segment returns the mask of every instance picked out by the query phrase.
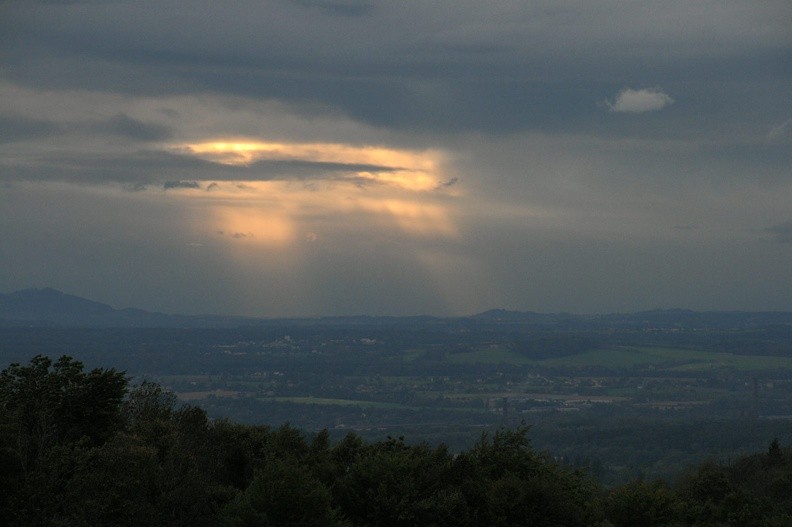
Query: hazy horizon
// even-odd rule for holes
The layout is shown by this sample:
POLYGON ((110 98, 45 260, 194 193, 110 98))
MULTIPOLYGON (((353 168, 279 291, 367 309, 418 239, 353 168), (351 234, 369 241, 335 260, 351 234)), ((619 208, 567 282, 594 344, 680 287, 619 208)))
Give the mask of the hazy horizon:
POLYGON ((380 3, 367 0, 285 0, 191 3, 132 1, 9 2, 0 5, 0 283, 0 291, 49 287, 114 306, 184 314, 218 313, 262 317, 357 315, 468 315, 492 309, 596 314, 679 308, 701 311, 792 311, 792 5, 788 1, 606 2, 575 4, 545 1, 380 3))
MULTIPOLYGON (((170 316, 184 316, 259 319, 265 320, 290 319, 306 319, 358 317, 370 317, 375 318, 380 316, 398 318, 425 317, 441 319, 446 318, 460 318, 475 317, 500 312, 514 314, 549 316, 591 317, 629 316, 652 313, 680 313, 725 315, 734 314, 756 314, 787 313, 792 314, 792 310, 788 311, 778 310, 774 311, 766 310, 694 310, 684 307, 654 308, 640 311, 604 312, 584 312, 529 310, 511 310, 496 306, 492 306, 481 311, 451 315, 444 315, 427 312, 417 313, 405 313, 401 315, 378 315, 364 312, 339 314, 316 313, 291 316, 280 316, 276 315, 266 316, 252 315, 243 313, 213 312, 194 313, 190 314, 170 311, 166 312, 157 311, 140 305, 113 305, 50 287, 33 287, 14 291, 0 292, 0 296, 12 296, 32 292, 51 292, 68 297, 74 297, 94 303, 98 303, 109 307, 116 311, 133 310, 142 311, 152 314, 170 316)), ((52 310, 52 305, 48 305, 48 309, 52 310)))

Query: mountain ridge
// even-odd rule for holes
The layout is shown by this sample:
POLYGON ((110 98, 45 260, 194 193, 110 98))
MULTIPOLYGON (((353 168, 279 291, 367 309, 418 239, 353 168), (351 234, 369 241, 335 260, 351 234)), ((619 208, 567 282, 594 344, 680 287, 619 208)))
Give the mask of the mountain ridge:
POLYGON ((0 326, 9 327, 26 326, 85 327, 165 327, 204 328, 264 325, 288 322, 297 323, 334 324, 407 324, 420 325, 443 321, 458 321, 462 323, 505 324, 525 324, 540 327, 563 329, 594 325, 623 326, 642 328, 738 327, 743 328, 772 325, 792 325, 792 312, 774 311, 695 311, 681 308, 657 309, 632 313, 618 313, 587 315, 511 310, 496 308, 469 316, 449 317, 436 317, 427 315, 407 316, 372 316, 366 315, 344 316, 262 318, 227 315, 191 315, 167 314, 135 308, 116 309, 110 305, 66 293, 50 287, 25 289, 5 294, 0 293, 0 326))

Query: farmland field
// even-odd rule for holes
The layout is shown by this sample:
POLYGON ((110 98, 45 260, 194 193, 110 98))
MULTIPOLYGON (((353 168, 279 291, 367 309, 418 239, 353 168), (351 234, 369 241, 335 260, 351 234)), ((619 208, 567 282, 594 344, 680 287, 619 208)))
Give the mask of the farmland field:
POLYGON ((591 351, 567 357, 562 357, 540 361, 540 365, 551 366, 578 367, 582 368, 599 366, 606 367, 655 366, 660 368, 678 371, 707 371, 722 368, 731 368, 742 371, 756 371, 770 369, 786 369, 792 371, 792 358, 767 356, 751 356, 677 348, 641 347, 618 347, 591 351))
POLYGON ((517 352, 502 348, 486 348, 468 352, 447 354, 447 360, 453 364, 494 364, 533 365, 547 367, 582 368, 599 367, 624 369, 629 368, 654 366, 659 369, 678 371, 701 372, 727 368, 743 371, 755 371, 784 369, 792 371, 792 358, 786 357, 746 355, 695 350, 683 348, 649 347, 612 347, 592 350, 572 355, 541 360, 532 359, 517 352))

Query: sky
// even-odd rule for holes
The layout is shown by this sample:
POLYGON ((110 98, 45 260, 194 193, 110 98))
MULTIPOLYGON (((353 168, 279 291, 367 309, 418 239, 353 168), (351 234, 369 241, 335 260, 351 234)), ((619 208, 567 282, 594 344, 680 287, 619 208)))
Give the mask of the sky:
POLYGON ((787 0, 474 1, 272 0, 248 1, 0 0, 0 293, 33 287, 51 287, 113 305, 184 314, 220 313, 268 317, 339 315, 468 315, 494 308, 547 312, 606 313, 671 308, 703 310, 792 310, 792 3, 787 0))

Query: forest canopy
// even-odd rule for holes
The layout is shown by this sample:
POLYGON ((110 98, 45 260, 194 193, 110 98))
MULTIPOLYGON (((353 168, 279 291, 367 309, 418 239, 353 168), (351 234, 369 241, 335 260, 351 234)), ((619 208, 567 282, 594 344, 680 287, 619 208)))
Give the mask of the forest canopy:
POLYGON ((710 463, 691 468, 675 482, 637 480, 607 489, 584 472, 567 468, 530 445, 528 425, 485 434, 470 448, 454 455, 444 445, 413 444, 399 436, 368 443, 353 433, 332 445, 327 430, 310 435, 286 424, 276 428, 208 419, 202 408, 178 404, 175 395, 149 381, 131 387, 125 373, 110 369, 85 370, 83 364, 66 355, 56 360, 37 355, 27 365, 11 364, 0 375, 0 523, 7 525, 298 526, 355 526, 400 525, 444 526, 593 525, 607 526, 692 525, 780 526, 792 524, 792 452, 773 441, 767 451, 726 464, 710 463))

